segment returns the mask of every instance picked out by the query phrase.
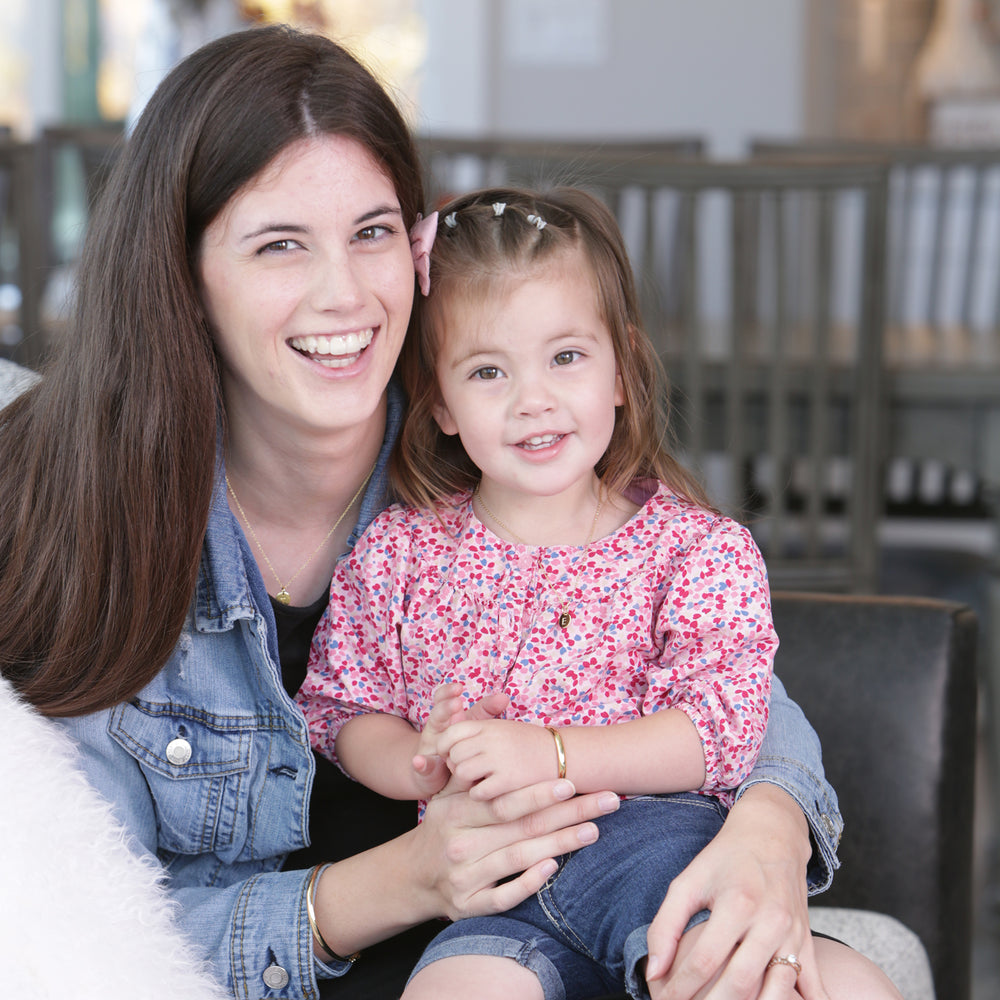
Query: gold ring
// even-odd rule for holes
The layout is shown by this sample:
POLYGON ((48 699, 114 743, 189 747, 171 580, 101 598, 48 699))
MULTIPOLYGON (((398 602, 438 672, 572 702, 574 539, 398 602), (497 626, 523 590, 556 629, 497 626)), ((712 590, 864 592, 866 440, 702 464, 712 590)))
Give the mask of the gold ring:
POLYGON ((766 968, 767 969, 777 965, 782 965, 790 967, 794 969, 797 976, 801 973, 802 969, 796 954, 790 954, 786 956, 775 955, 771 958, 766 968))

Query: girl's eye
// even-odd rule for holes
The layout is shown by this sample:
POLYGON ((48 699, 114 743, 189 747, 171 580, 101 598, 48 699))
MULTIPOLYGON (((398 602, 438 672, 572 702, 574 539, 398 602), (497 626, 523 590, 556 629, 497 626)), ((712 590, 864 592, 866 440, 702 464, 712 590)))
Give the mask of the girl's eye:
POLYGON ((572 350, 566 350, 558 353, 553 359, 555 364, 559 366, 570 364, 580 356, 579 352, 572 350))
POLYGON ((494 380, 500 376, 500 370, 494 366, 485 366, 478 369, 473 372, 473 378, 484 380, 494 380))

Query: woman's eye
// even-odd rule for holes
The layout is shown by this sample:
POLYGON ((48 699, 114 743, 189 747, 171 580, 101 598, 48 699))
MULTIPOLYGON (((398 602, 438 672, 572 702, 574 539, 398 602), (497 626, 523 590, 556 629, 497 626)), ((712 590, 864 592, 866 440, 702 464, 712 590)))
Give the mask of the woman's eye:
POLYGON ((477 369, 473 372, 473 378, 484 380, 493 380, 499 377, 500 371, 496 366, 485 366, 477 369))
POLYGON ((375 240, 392 232, 391 227, 380 224, 368 226, 358 232, 356 238, 361 242, 375 240))
POLYGON ((570 364, 580 356, 578 351, 568 350, 557 353, 554 358, 554 363, 560 366, 570 364))
POLYGON ((262 247, 258 252, 259 254, 282 253, 302 246, 297 241, 289 238, 273 241, 262 247))

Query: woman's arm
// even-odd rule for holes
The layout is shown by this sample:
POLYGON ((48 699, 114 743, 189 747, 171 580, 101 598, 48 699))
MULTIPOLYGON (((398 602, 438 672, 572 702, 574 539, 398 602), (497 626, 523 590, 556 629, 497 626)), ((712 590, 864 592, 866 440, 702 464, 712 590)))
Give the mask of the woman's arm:
MULTIPOLYGON (((570 782, 549 781, 486 805, 454 787, 432 800, 420 828, 326 870, 315 902, 324 938, 343 954, 391 936, 401 929, 437 916, 495 912, 521 900, 541 886, 550 859, 596 840, 597 829, 589 820, 618 808, 618 799, 613 794, 577 796, 570 782)), ((173 818, 162 812, 177 803, 153 798, 147 778, 135 758, 109 733, 122 730, 114 718, 120 708, 90 716, 61 720, 79 746, 77 758, 90 783, 111 805, 135 853, 165 867, 167 889, 179 905, 178 924, 221 983, 236 996, 260 996, 265 971, 275 968, 288 977, 287 985, 270 994, 287 998, 313 995, 315 988, 314 942, 304 900, 310 871, 279 871, 284 854, 236 861, 231 855, 249 850, 251 845, 226 839, 229 816, 218 816, 216 850, 179 849, 165 840, 173 818)), ((293 778, 286 770, 269 766, 262 752, 259 771, 233 776, 271 816, 282 810, 280 793, 293 778)), ((213 778, 175 781, 191 815, 212 806, 213 778)), ((325 974, 341 974, 348 969, 347 963, 330 962, 325 974)))
POLYGON ((538 890, 555 869, 555 856, 596 841, 597 828, 586 820, 618 809, 618 797, 610 793, 578 796, 569 781, 549 781, 526 787, 487 802, 474 802, 456 781, 430 801, 422 824, 395 840, 327 868, 317 886, 316 919, 324 940, 344 956, 433 917, 459 917, 505 911, 538 890))
POLYGON ((791 701, 775 675, 768 729, 755 770, 744 784, 721 832, 672 884, 662 908, 649 930, 651 993, 655 1000, 687 1000, 718 973, 720 978, 708 995, 712 1000, 761 997, 760 984, 775 989, 787 971, 779 967, 764 971, 773 954, 798 954, 804 970, 798 980, 800 993, 811 1000, 825 1000, 826 996, 816 970, 808 927, 807 892, 826 888, 837 864, 835 852, 842 824, 834 793, 824 778, 818 739, 797 705, 791 701), (699 942, 682 963, 672 966, 676 945, 690 917, 705 906, 713 911, 699 942))

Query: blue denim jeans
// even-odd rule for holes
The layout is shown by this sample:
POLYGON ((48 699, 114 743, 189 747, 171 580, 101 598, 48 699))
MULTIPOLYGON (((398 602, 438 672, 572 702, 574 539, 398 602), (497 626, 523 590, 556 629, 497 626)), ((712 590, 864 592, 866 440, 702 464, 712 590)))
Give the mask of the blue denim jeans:
MULTIPOLYGON (((487 955, 510 958, 537 974, 547 1000, 579 1000, 625 989, 635 998, 648 998, 645 981, 638 967, 647 954, 646 931, 663 900, 670 883, 721 828, 727 810, 714 798, 690 793, 656 796, 643 796, 624 800, 616 813, 597 820, 601 836, 595 845, 561 858, 559 869, 536 895, 502 915, 463 919, 450 925, 429 944, 414 972, 437 960, 458 955, 487 955)), ((708 910, 695 914, 688 928, 708 918, 708 910)))

